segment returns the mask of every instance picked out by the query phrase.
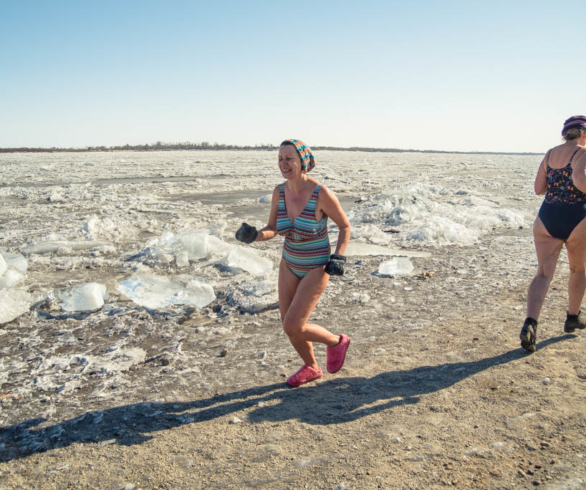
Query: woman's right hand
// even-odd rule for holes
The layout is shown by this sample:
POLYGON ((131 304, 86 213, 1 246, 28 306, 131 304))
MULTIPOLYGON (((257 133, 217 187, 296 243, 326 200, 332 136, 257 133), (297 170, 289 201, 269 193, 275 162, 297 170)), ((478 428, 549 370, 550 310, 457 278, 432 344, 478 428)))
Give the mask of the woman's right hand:
POLYGON ((257 231, 256 227, 248 225, 247 223, 242 223, 241 227, 237 231, 235 235, 236 239, 241 242, 248 244, 253 243, 256 239, 258 235, 258 231, 257 231))

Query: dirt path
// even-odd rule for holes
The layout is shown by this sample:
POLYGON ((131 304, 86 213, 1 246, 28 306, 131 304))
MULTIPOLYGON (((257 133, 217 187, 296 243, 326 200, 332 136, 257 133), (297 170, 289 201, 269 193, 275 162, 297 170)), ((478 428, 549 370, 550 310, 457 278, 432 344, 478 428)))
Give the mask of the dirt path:
MULTIPOLYGON (((567 273, 562 261, 540 323, 538 352, 530 356, 519 348, 518 335, 529 276, 507 284, 508 271, 479 274, 490 269, 490 255, 475 258, 476 268, 471 266, 470 254, 465 250, 435 260, 436 274, 426 281, 416 275, 399 281, 360 273, 360 267, 374 267, 375 258, 360 260, 341 283, 332 282, 315 315, 327 325, 344 324, 353 341, 345 368, 339 373, 298 389, 287 389, 283 377, 297 368, 297 360, 280 332, 275 310, 232 318, 243 325, 238 342, 221 354, 222 341, 210 344, 210 355, 200 367, 203 384, 180 383, 171 391, 143 394, 142 401, 129 391, 127 402, 100 401, 76 392, 78 417, 62 418, 68 400, 55 397, 33 402, 53 406, 53 423, 29 417, 26 422, 1 430, 0 488, 341 488, 432 488, 448 486, 463 488, 586 488, 586 368, 584 361, 586 334, 566 335, 562 331, 567 273)), ((145 383, 140 372, 174 375, 173 366, 136 368, 136 382, 145 383)), ((15 410, 19 402, 4 394, 2 410, 15 410)), ((524 251, 521 245, 509 260, 519 262, 524 251)), ((494 250, 495 256, 503 257, 503 250, 494 250)))

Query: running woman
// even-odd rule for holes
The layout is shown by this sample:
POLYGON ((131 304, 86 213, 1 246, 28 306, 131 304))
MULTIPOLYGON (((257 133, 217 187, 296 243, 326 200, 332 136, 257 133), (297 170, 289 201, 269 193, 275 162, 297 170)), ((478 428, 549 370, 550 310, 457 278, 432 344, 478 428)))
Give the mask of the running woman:
POLYGON ((292 139, 283 142, 279 150, 278 165, 285 182, 274 189, 268 224, 259 231, 244 222, 236 233, 236 239, 245 243, 269 240, 279 234, 285 238, 279 270, 278 288, 280 312, 284 331, 305 365, 287 379, 287 384, 293 387, 321 378, 323 373, 316 360, 313 349, 313 342, 326 344, 327 368, 328 373, 336 373, 342 368, 351 339, 346 334, 333 334, 323 327, 307 322, 327 284, 331 275, 343 275, 346 259, 343 255, 349 241, 351 230, 350 224, 336 196, 326 187, 308 175, 316 163, 310 148, 300 140, 292 139), (331 254, 327 227, 328 217, 338 226, 339 232, 335 253, 331 254))

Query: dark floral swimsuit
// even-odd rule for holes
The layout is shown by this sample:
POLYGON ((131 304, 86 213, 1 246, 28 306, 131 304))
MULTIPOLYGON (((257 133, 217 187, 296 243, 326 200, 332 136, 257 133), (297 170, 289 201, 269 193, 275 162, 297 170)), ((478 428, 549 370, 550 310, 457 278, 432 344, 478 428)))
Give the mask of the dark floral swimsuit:
MULTIPOLYGON (((573 169, 571 165, 574 158, 580 149, 579 147, 572 155, 569 162, 565 167, 558 169, 551 168, 547 163, 547 189, 544 201, 539 211, 539 216, 549 234, 555 238, 567 240, 574 229, 586 216, 586 194, 575 187, 572 180, 573 169)), ((546 158, 549 162, 549 152, 546 158)))

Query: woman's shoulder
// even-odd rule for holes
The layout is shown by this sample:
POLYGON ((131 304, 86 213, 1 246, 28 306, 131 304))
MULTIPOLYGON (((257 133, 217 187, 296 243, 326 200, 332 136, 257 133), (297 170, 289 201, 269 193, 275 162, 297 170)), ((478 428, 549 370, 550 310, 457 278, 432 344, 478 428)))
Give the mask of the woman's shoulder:
POLYGON ((578 162, 576 161, 581 160, 583 161, 586 160, 586 147, 580 147, 574 158, 574 162, 578 162))
POLYGON ((318 183, 319 188, 319 192, 318 196, 320 199, 331 200, 337 200, 337 198, 334 192, 326 186, 320 183, 318 183))

